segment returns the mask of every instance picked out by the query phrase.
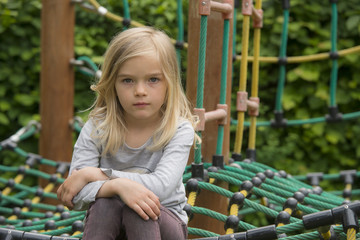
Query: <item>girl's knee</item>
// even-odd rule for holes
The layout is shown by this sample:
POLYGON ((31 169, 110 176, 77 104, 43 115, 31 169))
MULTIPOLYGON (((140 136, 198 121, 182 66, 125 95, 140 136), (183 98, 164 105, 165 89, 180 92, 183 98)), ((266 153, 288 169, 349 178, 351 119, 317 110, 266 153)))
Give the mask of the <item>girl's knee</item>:
POLYGON ((125 205, 123 209, 123 215, 125 219, 126 217, 126 220, 133 222, 142 220, 143 222, 143 219, 132 209, 126 205, 125 205))
POLYGON ((99 198, 95 200, 96 201, 92 203, 89 209, 91 211, 102 211, 107 212, 111 211, 116 212, 124 207, 126 205, 117 197, 113 197, 109 198, 99 198))

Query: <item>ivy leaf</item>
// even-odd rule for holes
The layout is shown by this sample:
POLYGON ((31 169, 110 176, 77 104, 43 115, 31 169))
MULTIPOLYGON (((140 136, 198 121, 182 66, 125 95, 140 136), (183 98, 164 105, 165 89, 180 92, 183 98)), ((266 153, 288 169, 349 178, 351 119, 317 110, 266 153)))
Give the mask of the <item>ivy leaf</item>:
POLYGON ((295 69, 294 68, 294 72, 298 75, 303 79, 307 81, 317 81, 319 78, 319 74, 320 74, 318 70, 309 68, 307 67, 301 66, 295 69))
POLYGON ((5 125, 9 125, 10 122, 8 118, 5 114, 0 112, 0 124, 5 125))
POLYGON ((0 109, 3 113, 4 112, 11 108, 11 106, 9 102, 7 101, 0 101, 0 109))
POLYGON ((337 144, 343 137, 339 132, 329 130, 326 134, 325 137, 327 141, 333 144, 337 144))
POLYGON ((360 23, 360 17, 359 15, 356 15, 349 17, 346 22, 346 28, 350 31, 355 31, 358 26, 360 23))
POLYGON ((14 98, 17 102, 24 106, 30 106, 34 104, 37 100, 36 97, 26 94, 16 94, 14 98))
POLYGON ((24 83, 25 81, 25 75, 19 74, 15 74, 9 77, 11 83, 12 83, 16 86, 18 86, 24 83))

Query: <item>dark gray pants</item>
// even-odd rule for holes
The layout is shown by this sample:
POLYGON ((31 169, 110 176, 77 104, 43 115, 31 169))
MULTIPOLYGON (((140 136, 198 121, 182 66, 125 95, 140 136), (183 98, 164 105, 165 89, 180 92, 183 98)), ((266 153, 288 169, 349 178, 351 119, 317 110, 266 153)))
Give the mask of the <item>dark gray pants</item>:
POLYGON ((165 207, 161 206, 161 212, 157 221, 151 220, 144 220, 134 211, 126 205, 117 197, 111 198, 98 198, 90 207, 88 211, 85 223, 85 227, 83 236, 83 240, 144 240, 184 240, 187 236, 187 226, 180 218, 165 207))

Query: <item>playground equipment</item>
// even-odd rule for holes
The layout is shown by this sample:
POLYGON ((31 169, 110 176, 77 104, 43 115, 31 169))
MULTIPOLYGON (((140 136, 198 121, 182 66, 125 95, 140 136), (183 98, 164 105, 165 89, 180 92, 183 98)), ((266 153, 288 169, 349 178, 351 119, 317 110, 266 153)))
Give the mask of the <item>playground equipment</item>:
MULTIPOLYGON (((360 202, 349 201, 360 194, 360 189, 353 189, 360 172, 353 170, 344 170, 336 174, 310 173, 306 176, 291 176, 284 171, 279 171, 256 161, 255 140, 256 126, 260 124, 276 127, 303 123, 283 119, 281 105, 286 67, 293 59, 286 57, 287 26, 289 13, 289 1, 284 1, 284 22, 280 58, 264 60, 280 62, 280 73, 276 105, 275 120, 264 123, 255 123, 260 102, 258 98, 258 77, 260 57, 261 5, 261 1, 256 1, 255 7, 250 0, 242 1, 243 26, 241 63, 238 98, 236 107, 238 112, 235 147, 230 159, 227 159, 229 147, 225 142, 226 128, 230 121, 229 100, 229 83, 231 68, 231 20, 234 10, 232 1, 216 2, 208 0, 191 2, 200 16, 198 43, 197 64, 188 64, 197 66, 197 87, 191 87, 192 81, 188 79, 187 86, 196 90, 196 109, 193 111, 199 115, 201 123, 197 130, 201 137, 205 131, 216 129, 216 150, 211 163, 202 161, 209 158, 200 145, 195 150, 193 163, 186 168, 183 178, 188 194, 188 203, 186 210, 190 218, 189 231, 190 236, 206 239, 242 239, 246 240, 261 239, 358 239, 360 202), (204 108, 205 86, 206 65, 207 47, 207 22, 213 11, 220 11, 223 23, 222 48, 219 95, 216 109, 206 112, 204 108), (191 225, 202 215, 215 220, 218 226, 225 229, 224 233, 209 229, 204 229, 191 225), (344 190, 330 193, 322 190, 319 185, 322 180, 343 181, 344 190), (244 216, 260 214, 265 219, 272 223, 265 226, 255 226, 242 220, 244 216), (254 56, 250 59, 248 55, 250 20, 251 16, 255 18, 254 49, 254 56), (252 90, 249 100, 246 91, 247 65, 249 60, 253 61, 252 90), (244 158, 241 154, 244 128, 245 124, 250 124, 249 145, 244 158), (203 195, 210 197, 214 204, 212 208, 203 207, 198 201, 203 195), (245 123, 244 116, 249 108, 250 123, 245 123), (213 125, 205 130, 205 121, 213 121, 213 125), (220 196, 220 206, 216 200, 220 196)), ((2 189, 0 207, 0 239, 79 239, 82 235, 84 212, 70 211, 61 205, 46 204, 46 199, 56 199, 53 189, 62 182, 67 172, 69 163, 48 157, 46 153, 35 154, 24 151, 18 144, 32 136, 41 129, 39 124, 32 122, 7 139, 3 140, 0 145, 0 151, 12 151, 24 158, 24 164, 20 167, 0 165, 2 189), (45 185, 31 187, 24 185, 26 176, 34 176, 44 180, 45 185), (42 170, 50 167, 55 169, 55 173, 47 173, 42 170)), ((336 64, 337 58, 343 54, 360 51, 359 47, 337 53, 335 42, 336 34, 332 34, 332 53, 315 56, 318 58, 332 57, 333 66, 329 116, 309 121, 314 122, 326 120, 330 122, 358 117, 360 112, 340 114, 336 106, 335 96, 337 68, 336 64)), ((139 25, 131 20, 127 12, 124 19, 109 12, 95 1, 90 0, 91 5, 84 5, 84 1, 78 1, 85 7, 127 25, 139 25)), ((89 74, 100 74, 94 65, 86 58, 71 60, 72 64, 89 74)), ((69 131, 80 132, 82 124, 81 120, 74 118, 69 131)), ((186 46, 180 30, 179 38, 174 42, 179 49, 186 46)), ((331 1, 332 10, 336 20, 336 1, 331 1)), ((42 136, 43 142, 47 139, 42 136)), ((297 60, 307 60, 303 58, 297 60)))

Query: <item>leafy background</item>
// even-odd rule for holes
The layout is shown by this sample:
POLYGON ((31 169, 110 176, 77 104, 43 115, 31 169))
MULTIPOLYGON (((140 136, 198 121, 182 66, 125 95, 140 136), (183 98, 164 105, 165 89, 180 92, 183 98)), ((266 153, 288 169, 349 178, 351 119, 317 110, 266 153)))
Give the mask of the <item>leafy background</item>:
MULTIPOLYGON (((31 120, 40 120, 39 111, 39 78, 41 69, 40 60, 41 0, 0 0, 0 141, 7 138, 31 120)), ((337 173, 346 169, 360 169, 358 162, 360 155, 360 119, 355 119, 334 124, 322 123, 288 127, 281 129, 266 127, 258 127, 256 144, 258 161, 279 169, 283 169, 294 175, 305 174, 311 172, 337 173)), ((284 116, 288 119, 304 119, 324 116, 328 113, 331 60, 326 60, 307 63, 287 65, 286 84, 283 101, 284 116)), ((288 56, 297 56, 328 52, 330 48, 330 31, 331 7, 328 1, 320 2, 305 0, 291 0, 288 47, 287 52, 288 56)), ((122 25, 76 6, 75 56, 87 55, 99 65, 102 60, 102 56, 112 36, 123 29, 122 25)), ((132 19, 147 25, 152 25, 164 30, 174 39, 177 35, 176 0, 144 0, 140 1, 130 0, 129 4, 132 19)), ((341 112, 348 113, 360 110, 360 90, 359 53, 339 58, 339 70, 337 96, 337 104, 341 112)), ((267 0, 263 2, 264 18, 264 25, 261 36, 261 56, 278 56, 283 19, 281 5, 281 1, 267 0)), ((360 7, 358 0, 338 1, 339 16, 338 21, 338 50, 360 45, 360 7)), ((274 118, 275 99, 278 76, 278 68, 277 64, 260 63, 260 84, 259 95, 261 99, 261 107, 259 121, 267 121, 274 118)), ((86 113, 79 112, 90 107, 94 97, 88 87, 94 79, 76 72, 74 111, 86 120, 86 113)), ((103 0, 98 2, 112 12, 122 15, 123 11, 122 1, 114 0, 103 0)), ((25 150, 37 152, 37 136, 22 143, 25 150)), ((233 94, 234 101, 239 77, 239 61, 234 65, 233 94)), ((15 155, 2 151, 0 155, 0 161, 14 161, 15 155)), ((236 53, 241 55, 241 35, 236 35, 236 53)), ((236 32, 241 33, 242 17, 238 9, 236 32)), ((184 1, 184 22, 186 39, 188 4, 184 1)), ((186 53, 183 52, 182 68, 186 71, 186 53)), ((247 130, 245 130, 243 150, 247 148, 247 130)), ((248 79, 251 80, 251 64, 249 64, 248 79)))

